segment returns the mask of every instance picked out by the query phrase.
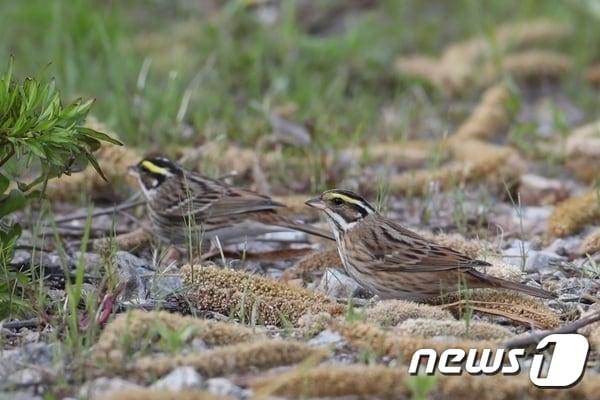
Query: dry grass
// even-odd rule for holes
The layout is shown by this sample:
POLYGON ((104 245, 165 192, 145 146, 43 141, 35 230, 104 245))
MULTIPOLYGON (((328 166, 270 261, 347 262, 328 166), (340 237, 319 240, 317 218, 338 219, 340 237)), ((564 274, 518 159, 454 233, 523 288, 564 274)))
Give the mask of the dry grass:
POLYGON ((498 291, 491 289, 478 289, 469 291, 468 294, 450 294, 441 299, 432 300, 433 303, 439 304, 443 304, 444 308, 450 309, 462 314, 467 308, 473 311, 486 314, 502 316, 524 325, 547 329, 557 327, 560 323, 560 319, 553 310, 546 306, 542 301, 530 296, 511 291, 502 290, 498 291))
POLYGON ((228 269, 186 265, 181 270, 184 280, 189 287, 186 300, 199 309, 213 311, 228 315, 235 316, 248 320, 275 325, 295 324, 304 313, 317 313, 322 311, 335 315, 343 313, 344 306, 333 303, 324 296, 302 288, 295 287, 285 283, 264 277, 228 269))
POLYGON ((130 251, 141 248, 149 244, 152 240, 152 235, 146 230, 142 228, 138 228, 133 231, 111 237, 92 240, 93 249, 98 252, 104 251, 110 248, 114 244, 118 250, 130 251))
POLYGON ((296 263, 285 271, 281 279, 288 280, 302 278, 308 278, 315 275, 319 275, 324 273, 327 268, 343 268, 339 257, 338 250, 335 248, 327 250, 314 252, 307 255, 302 258, 296 263))
POLYGON ((587 225, 595 222, 600 221, 600 200, 596 191, 591 191, 584 194, 572 197, 558 204, 553 211, 548 221, 548 231, 552 236, 563 237, 575 233, 587 225))

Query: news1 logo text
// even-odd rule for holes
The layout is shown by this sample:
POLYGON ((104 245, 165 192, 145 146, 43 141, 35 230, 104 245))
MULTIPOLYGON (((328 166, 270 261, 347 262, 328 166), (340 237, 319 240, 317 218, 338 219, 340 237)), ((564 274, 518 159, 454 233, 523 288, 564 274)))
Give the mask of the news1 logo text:
MULTIPOLYGON (((500 373, 504 375, 516 375, 521 373, 522 364, 518 361, 525 356, 525 348, 502 349, 471 349, 467 350, 455 348, 446 349, 439 355, 435 350, 425 348, 418 350, 413 354, 409 368, 409 375, 420 375, 420 365, 424 362, 424 374, 433 375, 436 369, 443 375, 459 375, 465 372, 472 375, 494 375, 500 373)), ((529 378, 534 385, 541 388, 568 388, 579 382, 583 377, 589 352, 589 341, 581 334, 552 334, 543 338, 537 345, 529 370, 529 378), (553 352, 546 352, 553 345, 553 352)))

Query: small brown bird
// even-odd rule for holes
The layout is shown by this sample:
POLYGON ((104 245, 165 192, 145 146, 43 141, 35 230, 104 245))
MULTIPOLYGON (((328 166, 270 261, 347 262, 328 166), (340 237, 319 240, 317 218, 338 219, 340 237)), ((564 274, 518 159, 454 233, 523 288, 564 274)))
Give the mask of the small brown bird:
POLYGON ((273 201, 270 197, 248 190, 233 187, 219 180, 210 178, 185 170, 173 161, 163 157, 152 157, 144 159, 134 166, 130 167, 130 172, 137 177, 146 200, 148 212, 154 231, 162 241, 175 245, 185 245, 204 241, 208 242, 218 237, 221 244, 244 241, 249 238, 272 232, 293 231, 300 231, 332 240, 335 239, 327 232, 311 226, 293 221, 281 215, 276 211, 286 205, 273 201))
POLYGON ((337 243, 338 251, 346 272, 362 286, 382 298, 421 300, 456 292, 463 288, 498 288, 512 290, 543 298, 555 297, 553 293, 523 284, 502 279, 478 271, 473 267, 490 266, 488 262, 472 259, 450 248, 434 243, 382 216, 362 197, 350 191, 334 189, 324 192, 319 196, 305 202, 309 206, 322 210, 331 224, 337 243))

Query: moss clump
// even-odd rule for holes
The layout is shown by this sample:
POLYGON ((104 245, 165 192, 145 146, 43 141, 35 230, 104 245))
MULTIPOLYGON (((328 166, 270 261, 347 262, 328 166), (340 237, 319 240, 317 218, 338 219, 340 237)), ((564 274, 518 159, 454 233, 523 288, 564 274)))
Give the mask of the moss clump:
POLYGON ((578 178, 588 182, 594 182, 598 177, 598 172, 600 169, 600 121, 596 121, 577 128, 572 131, 567 139, 566 147, 568 159, 566 165, 578 178))
POLYGON ((426 193, 430 189, 433 182, 437 183, 443 190, 470 183, 485 182, 504 191, 504 183, 516 182, 526 169, 525 163, 516 151, 510 147, 494 145, 477 140, 458 141, 450 140, 448 143, 452 161, 433 169, 424 169, 405 172, 391 178, 389 182, 391 190, 418 195, 426 193))
POLYGON ((190 340, 197 337, 210 346, 227 345, 255 340, 264 336, 249 328, 230 323, 195 318, 190 316, 184 316, 163 311, 149 312, 138 310, 134 310, 119 315, 105 327, 93 351, 93 358, 99 361, 109 361, 113 363, 122 362, 138 350, 141 342, 153 342, 154 338, 149 336, 155 335, 157 326, 165 327, 173 331, 180 331, 186 328, 191 330, 190 340))
POLYGON ((458 128, 451 138, 453 140, 462 141, 472 139, 488 139, 496 133, 506 129, 510 121, 510 113, 507 106, 510 97, 510 93, 506 85, 502 83, 494 85, 485 91, 480 102, 471 114, 458 128))
POLYGON ((467 325, 465 321, 445 320, 419 318, 417 319, 410 319, 403 322, 394 329, 394 332, 404 336, 414 336, 426 338, 440 336, 451 336, 469 339, 481 340, 496 339, 505 339, 514 335, 511 331, 499 325, 480 321, 472 321, 467 325))
POLYGON ((575 233, 588 224, 600 221, 600 200, 598 192, 591 191, 584 194, 570 198, 558 204, 553 211, 548 222, 548 230, 551 235, 559 237, 563 237, 575 233))
MULTIPOLYGON (((597 356, 600 355, 600 322, 594 322, 579 329, 578 333, 585 335, 588 337, 592 351, 596 353, 597 356)), ((589 307, 589 309, 581 316, 581 318, 588 317, 596 313, 600 313, 600 305, 597 303, 589 307)))
POLYGON ((600 87, 600 63, 596 63, 588 67, 586 71, 586 78, 588 82, 592 85, 596 87, 600 87))
POLYGON ((410 140, 399 143, 390 143, 374 144, 367 147, 356 147, 348 148, 342 151, 342 159, 363 160, 367 163, 384 163, 387 165, 392 165, 400 169, 417 168, 425 166, 431 159, 432 152, 436 151, 440 152, 439 156, 443 159, 447 158, 443 148, 439 148, 438 144, 434 142, 410 140))
MULTIPOLYGON (((526 49, 541 44, 559 41, 569 36, 572 31, 567 27, 554 21, 540 19, 501 25, 490 35, 482 35, 448 45, 438 59, 422 55, 415 55, 401 58, 396 61, 396 68, 399 73, 405 75, 416 76, 429 82, 451 95, 459 95, 472 88, 479 88, 494 82, 502 71, 511 72, 518 75, 524 73, 523 68, 517 68, 513 66, 514 60, 505 65, 502 59, 512 57, 514 49, 526 49)), ((552 59, 542 58, 538 56, 537 61, 545 64, 547 69, 541 69, 540 74, 549 72, 552 59)), ((527 73, 535 73, 534 69, 526 69, 527 73)), ((523 61, 519 61, 518 66, 522 65, 523 61)))
POLYGON ((593 231, 587 236, 585 238, 581 245, 580 250, 581 254, 587 254, 591 255, 597 253, 595 252, 600 252, 600 228, 598 228, 593 231))
POLYGON ((201 391, 186 390, 180 391, 173 391, 158 389, 147 389, 129 389, 109 392, 111 393, 105 397, 108 400, 218 400, 216 399, 224 400, 229 399, 226 397, 217 397, 209 393, 201 391))
POLYGON ((422 318, 440 320, 455 320, 450 312, 439 307, 402 300, 384 300, 375 304, 373 307, 366 310, 368 322, 384 326, 394 326, 409 319, 422 318))
POLYGON ((142 358, 133 363, 131 369, 145 379, 153 379, 159 377, 180 366, 189 366, 195 368, 202 376, 209 377, 221 376, 234 373, 241 373, 256 370, 262 370, 279 366, 295 364, 308 359, 321 360, 327 356, 327 352, 322 349, 316 349, 306 344, 289 340, 264 340, 222 347, 203 352, 185 355, 165 356, 151 356, 142 358))
POLYGON ((508 74, 520 79, 530 80, 531 79, 556 79, 562 76, 570 70, 573 66, 573 60, 567 55, 551 51, 543 50, 528 50, 517 53, 509 54, 501 61, 500 70, 492 65, 487 70, 488 79, 491 81, 496 80, 501 72, 508 74))
POLYGON ((281 396, 287 398, 327 398, 351 396, 374 398, 406 398, 410 393, 405 383, 408 375, 406 369, 377 366, 350 365, 352 366, 320 366, 311 369, 303 368, 296 368, 273 379, 260 379, 252 385, 252 389, 260 396, 281 396))
POLYGON ((299 318, 306 313, 326 312, 336 316, 344 312, 344 305, 332 303, 327 297, 310 291, 268 278, 229 269, 185 265, 181 271, 185 282, 189 287, 186 296, 189 303, 202 310, 208 310, 249 320, 253 319, 264 324, 281 325, 288 323, 296 324, 299 318))
MULTIPOLYGON (((275 377, 259 379, 252 384, 252 389, 260 396, 279 396, 287 398, 316 398, 361 397, 390 399, 409 398, 412 393, 409 374, 405 368, 394 367, 355 365, 325 365, 310 369, 299 367, 275 377)), ((600 376, 588 372, 580 383, 568 389, 551 389, 535 387, 530 381, 526 373, 515 376, 496 375, 490 376, 473 376, 466 374, 459 376, 445 376, 437 375, 427 398, 478 400, 482 398, 482 393, 487 393, 484 397, 496 400, 508 400, 517 398, 527 400, 560 399, 595 399, 600 389, 600 376)))
POLYGON ((432 348, 439 352, 449 348, 455 348, 468 349, 473 348, 477 349, 488 348, 495 349, 500 345, 500 341, 496 340, 480 340, 458 339, 442 340, 419 337, 401 336, 367 323, 352 323, 337 321, 332 321, 331 325, 334 330, 344 337, 355 350, 372 352, 380 356, 387 356, 399 358, 404 361, 410 360, 415 351, 424 348, 432 348))

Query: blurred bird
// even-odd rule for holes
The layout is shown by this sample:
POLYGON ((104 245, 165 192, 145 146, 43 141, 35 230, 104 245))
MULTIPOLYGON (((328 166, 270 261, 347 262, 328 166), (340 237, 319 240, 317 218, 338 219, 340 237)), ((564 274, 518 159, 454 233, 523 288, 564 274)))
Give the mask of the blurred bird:
POLYGON ((248 190, 233 187, 219 180, 209 178, 184 169, 173 161, 163 157, 150 157, 142 160, 135 166, 130 167, 130 172, 138 178, 141 189, 147 201, 147 208, 154 231, 162 241, 175 245, 189 244, 191 239, 196 243, 212 241, 218 238, 221 244, 244 241, 248 238, 272 232, 298 231, 332 240, 335 240, 328 232, 305 224, 295 222, 279 214, 277 210, 285 206, 264 195, 248 190))

